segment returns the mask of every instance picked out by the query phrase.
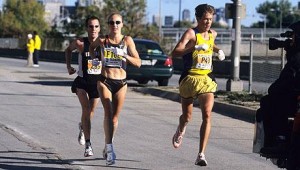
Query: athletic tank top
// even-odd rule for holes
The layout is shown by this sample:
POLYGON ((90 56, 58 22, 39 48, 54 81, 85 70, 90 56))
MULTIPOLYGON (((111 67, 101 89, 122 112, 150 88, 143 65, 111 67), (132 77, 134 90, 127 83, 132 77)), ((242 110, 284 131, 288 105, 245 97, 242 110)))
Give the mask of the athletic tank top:
POLYGON ((184 67, 184 71, 188 71, 188 74, 193 75, 201 75, 210 74, 208 73, 212 72, 212 60, 213 52, 214 40, 213 35, 211 31, 208 32, 209 36, 209 40, 205 40, 196 28, 193 28, 196 38, 196 43, 195 45, 207 44, 209 47, 206 51, 202 50, 194 50, 194 51, 183 56, 184 67))
POLYGON ((84 44, 84 48, 83 52, 79 54, 78 61, 79 67, 78 72, 78 76, 79 76, 86 80, 90 83, 96 83, 97 79, 101 72, 101 68, 102 66, 101 61, 101 57, 99 48, 98 46, 95 52, 95 54, 96 57, 93 61, 89 53, 89 47, 90 43, 87 37, 85 37, 83 38, 84 44))
POLYGON ((127 65, 126 60, 123 56, 117 55, 113 52, 113 51, 117 49, 125 51, 127 54, 127 47, 125 44, 125 39, 124 41, 125 36, 124 36, 119 44, 113 44, 109 42, 109 38, 107 34, 104 43, 103 54, 103 65, 104 67, 113 68, 121 68, 125 70, 127 65))

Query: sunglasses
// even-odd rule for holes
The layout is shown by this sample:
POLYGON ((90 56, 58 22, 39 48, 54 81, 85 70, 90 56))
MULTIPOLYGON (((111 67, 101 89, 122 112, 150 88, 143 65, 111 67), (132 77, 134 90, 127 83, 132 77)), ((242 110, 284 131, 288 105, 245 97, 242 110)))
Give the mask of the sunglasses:
POLYGON ((111 25, 117 24, 117 25, 121 24, 121 21, 109 21, 108 24, 111 25))
POLYGON ((92 29, 93 28, 98 28, 100 26, 98 25, 89 25, 88 27, 92 29))

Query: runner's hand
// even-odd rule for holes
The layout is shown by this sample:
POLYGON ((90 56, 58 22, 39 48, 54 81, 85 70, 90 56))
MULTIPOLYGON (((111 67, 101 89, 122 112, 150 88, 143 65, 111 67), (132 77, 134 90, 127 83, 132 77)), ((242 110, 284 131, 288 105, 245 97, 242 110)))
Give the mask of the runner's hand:
POLYGON ((123 49, 118 48, 114 48, 113 51, 113 53, 119 56, 125 56, 127 54, 125 50, 123 49))
POLYGON ((198 45, 195 45, 195 49, 198 50, 204 50, 205 51, 210 47, 206 44, 202 44, 198 45))
POLYGON ((220 61, 223 61, 225 58, 225 52, 224 54, 223 50, 219 50, 218 53, 218 55, 217 55, 220 61))
POLYGON ((69 75, 71 75, 75 73, 76 73, 76 69, 75 69, 72 67, 67 67, 69 75))

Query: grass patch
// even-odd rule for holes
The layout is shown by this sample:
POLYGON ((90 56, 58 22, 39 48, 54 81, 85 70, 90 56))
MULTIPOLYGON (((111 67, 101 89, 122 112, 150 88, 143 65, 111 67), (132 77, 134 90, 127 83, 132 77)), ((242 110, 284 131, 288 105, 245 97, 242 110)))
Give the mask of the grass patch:
POLYGON ((260 100, 263 96, 263 94, 258 94, 254 93, 250 94, 249 93, 244 91, 240 92, 236 92, 222 91, 218 91, 215 93, 215 97, 218 98, 224 98, 224 100, 229 101, 233 101, 250 102, 259 102, 260 100))

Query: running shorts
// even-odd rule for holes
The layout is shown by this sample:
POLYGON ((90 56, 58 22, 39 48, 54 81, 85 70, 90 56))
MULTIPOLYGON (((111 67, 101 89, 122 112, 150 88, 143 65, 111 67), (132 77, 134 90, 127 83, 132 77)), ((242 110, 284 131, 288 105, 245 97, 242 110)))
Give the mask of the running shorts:
POLYGON ((216 92, 217 86, 216 82, 211 79, 208 75, 188 75, 180 82, 179 87, 179 92, 181 97, 186 98, 195 98, 199 95, 205 93, 212 93, 216 92))
POLYGON ((93 98, 99 98, 99 94, 97 89, 97 85, 96 82, 92 84, 93 83, 88 83, 88 81, 83 78, 79 76, 77 76, 74 81, 72 85, 71 90, 74 94, 75 93, 77 92, 77 88, 85 90, 87 92, 90 99, 93 98))

